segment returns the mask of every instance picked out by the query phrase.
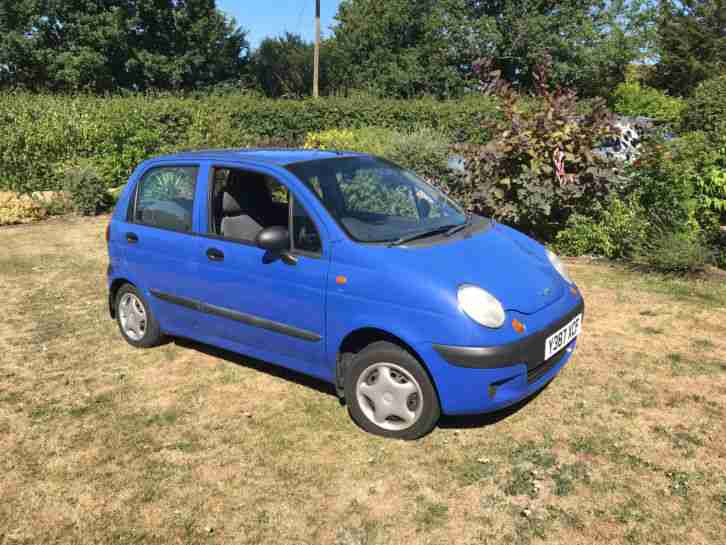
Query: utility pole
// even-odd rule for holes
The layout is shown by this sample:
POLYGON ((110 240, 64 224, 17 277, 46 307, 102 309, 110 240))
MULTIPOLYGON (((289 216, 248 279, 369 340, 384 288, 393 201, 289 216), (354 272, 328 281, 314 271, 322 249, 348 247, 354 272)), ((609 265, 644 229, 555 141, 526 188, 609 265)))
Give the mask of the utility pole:
POLYGON ((315 13, 315 41, 314 64, 313 98, 318 98, 319 96, 320 60, 321 29, 321 15, 320 0, 316 0, 315 13))

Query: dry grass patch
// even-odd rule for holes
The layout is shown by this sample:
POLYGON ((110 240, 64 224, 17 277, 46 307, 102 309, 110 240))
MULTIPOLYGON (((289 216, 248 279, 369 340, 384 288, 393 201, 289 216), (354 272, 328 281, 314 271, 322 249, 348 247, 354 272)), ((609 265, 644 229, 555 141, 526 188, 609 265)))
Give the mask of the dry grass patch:
POLYGON ((123 342, 106 312, 104 218, 92 220, 56 220, 31 226, 0 229, 0 278, 4 296, 0 335, 0 473, 0 543, 262 543, 266 544, 531 543, 720 543, 726 533, 726 452, 723 441, 726 395, 726 285, 717 279, 688 281, 641 275, 604 263, 572 262, 572 270, 588 301, 584 333, 572 364, 538 397, 495 416, 443 419, 441 428, 417 443, 390 442, 361 433, 351 422, 328 385, 236 355, 182 340, 151 351, 134 351, 123 342))

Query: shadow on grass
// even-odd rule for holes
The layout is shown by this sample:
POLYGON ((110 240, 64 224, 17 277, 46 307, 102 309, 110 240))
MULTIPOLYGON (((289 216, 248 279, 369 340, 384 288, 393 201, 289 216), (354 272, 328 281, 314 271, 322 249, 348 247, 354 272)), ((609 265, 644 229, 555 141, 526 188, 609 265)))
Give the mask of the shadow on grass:
POLYGON ((530 396, 502 409, 489 413, 470 415, 442 415, 439 424, 439 428, 450 429, 477 428, 493 425, 515 414, 523 409, 549 387, 550 381, 542 388, 530 396))
MULTIPOLYGON (((333 385, 327 382, 293 370, 268 362, 260 360, 196 341, 182 338, 173 338, 171 342, 181 347, 197 351, 212 357, 219 358, 234 364, 276 377, 297 384, 310 388, 324 394, 337 397, 336 391, 333 385)), ((514 404, 494 412, 474 415, 458 415, 454 416, 442 415, 438 427, 445 429, 460 429, 484 427, 493 425, 515 414, 523 409, 549 387, 551 381, 542 388, 530 396, 514 404)), ((341 399, 341 406, 346 403, 341 399)))
POLYGON ((172 342, 181 347, 194 350, 213 357, 222 359, 231 363, 271 375, 278 378, 310 388, 322 393, 337 397, 335 389, 332 384, 308 375, 271 363, 246 356, 210 345, 204 344, 193 340, 181 338, 173 338, 172 342))

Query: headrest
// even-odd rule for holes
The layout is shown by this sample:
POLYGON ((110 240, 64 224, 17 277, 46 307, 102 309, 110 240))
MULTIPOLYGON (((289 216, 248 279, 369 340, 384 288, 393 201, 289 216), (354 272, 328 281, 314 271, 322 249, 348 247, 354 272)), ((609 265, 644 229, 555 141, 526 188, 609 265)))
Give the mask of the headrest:
POLYGON ((269 206, 271 199, 269 191, 267 188, 264 176, 250 173, 242 177, 228 181, 226 189, 223 194, 222 201, 222 210, 224 215, 237 215, 241 213, 248 213, 254 209, 263 209, 269 206))
POLYGON ((241 214, 243 210, 243 205, 246 203, 242 202, 242 195, 233 195, 228 192, 224 192, 223 196, 222 207, 223 213, 226 215, 234 215, 241 214))

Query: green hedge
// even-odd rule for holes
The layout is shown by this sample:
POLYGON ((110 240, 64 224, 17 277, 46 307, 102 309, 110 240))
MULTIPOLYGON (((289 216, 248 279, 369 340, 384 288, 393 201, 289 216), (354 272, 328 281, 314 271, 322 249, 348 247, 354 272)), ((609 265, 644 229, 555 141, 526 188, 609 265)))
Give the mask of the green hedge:
POLYGON ((697 86, 692 95, 687 101, 687 105, 683 115, 683 130, 698 131, 706 131, 726 142, 726 74, 724 74, 702 82, 697 86))
POLYGON ((642 86, 637 82, 624 82, 617 86, 610 97, 611 106, 616 113, 628 116, 647 116, 661 122, 674 123, 678 122, 685 105, 683 99, 669 96, 662 91, 648 86, 642 86))
POLYGON ((26 93, 0 94, 0 189, 23 192, 59 189, 63 183, 54 173, 56 164, 90 158, 108 186, 122 183, 136 164, 154 154, 178 149, 272 145, 300 145, 308 133, 334 128, 357 128, 373 126, 407 131, 421 127, 433 128, 455 141, 483 142, 489 138, 480 121, 496 114, 496 105, 490 98, 474 97, 465 100, 444 102, 427 99, 405 101, 372 99, 368 97, 312 99, 298 101, 272 100, 250 95, 215 96, 200 98, 136 95, 121 97, 34 95, 26 93))

